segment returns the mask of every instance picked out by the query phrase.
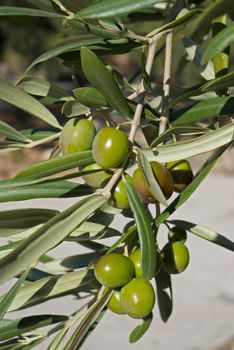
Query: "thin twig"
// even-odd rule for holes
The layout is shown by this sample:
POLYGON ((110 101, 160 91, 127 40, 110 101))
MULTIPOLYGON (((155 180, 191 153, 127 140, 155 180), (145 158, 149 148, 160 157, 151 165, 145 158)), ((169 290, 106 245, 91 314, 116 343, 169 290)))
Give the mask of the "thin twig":
POLYGON ((165 58, 164 70, 163 87, 163 96, 162 111, 160 119, 159 128, 159 135, 163 133, 166 129, 166 128, 168 121, 169 114, 166 108, 167 104, 169 100, 170 92, 170 86, 171 72, 172 52, 172 37, 173 35, 171 30, 167 35, 166 39, 165 58))

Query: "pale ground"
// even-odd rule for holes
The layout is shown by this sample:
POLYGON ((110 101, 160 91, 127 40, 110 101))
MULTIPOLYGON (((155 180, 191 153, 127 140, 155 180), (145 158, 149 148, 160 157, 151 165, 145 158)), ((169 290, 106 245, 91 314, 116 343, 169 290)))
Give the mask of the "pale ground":
MULTIPOLYGON (((82 349, 86 350, 97 349, 107 350, 111 349, 138 350, 144 349, 149 350, 234 350, 234 256, 232 252, 191 235, 190 235, 187 242, 191 256, 191 263, 184 273, 173 277, 174 307, 173 313, 166 325, 161 321, 156 306, 154 320, 150 329, 141 341, 133 345, 128 343, 128 335, 138 322, 127 317, 114 315, 108 312, 94 332, 87 340, 82 349)), ((178 210, 174 218, 188 220, 214 229, 234 241, 234 200, 234 186, 232 176, 226 177, 217 173, 208 177, 185 205, 178 210)), ((77 301, 71 297, 66 297, 58 301, 56 299, 48 303, 34 308, 39 313, 64 313, 68 314, 77 309, 77 301)), ((69 244, 67 248, 69 252, 62 249, 57 250, 58 257, 68 254, 77 254, 77 250, 69 244)), ((39 200, 32 202, 24 202, 20 204, 24 207, 43 206, 44 201, 39 200)), ((58 200, 47 200, 45 206, 62 209, 58 200)), ((13 209, 13 203, 5 204, 0 204, 0 210, 13 209)), ((32 311, 28 309, 23 311, 23 315, 30 315, 32 311)), ((35 349, 42 350, 46 349, 46 345, 40 345, 35 349)), ((64 200, 64 205, 68 206, 69 200, 64 200)))

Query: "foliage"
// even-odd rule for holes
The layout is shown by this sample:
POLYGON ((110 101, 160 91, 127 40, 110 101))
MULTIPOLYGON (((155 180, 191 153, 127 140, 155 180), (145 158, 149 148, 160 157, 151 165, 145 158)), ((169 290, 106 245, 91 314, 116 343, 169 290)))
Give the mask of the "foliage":
MULTIPOLYGON (((0 283, 17 279, 6 295, 1 295, 0 318, 0 349, 7 349, 10 340, 12 349, 31 349, 52 335, 48 349, 79 349, 88 335, 93 331, 105 313, 113 289, 98 284, 93 272, 95 260, 102 255, 115 251, 127 255, 140 247, 143 277, 148 280, 155 279, 157 300, 161 318, 166 323, 172 312, 173 298, 170 274, 160 267, 160 249, 156 236, 164 223, 170 229, 173 225, 234 252, 234 243, 212 230, 180 219, 169 221, 171 214, 186 202, 209 173, 222 155, 233 143, 234 124, 231 116, 234 112, 234 105, 231 90, 234 84, 234 73, 226 70, 230 65, 230 46, 234 38, 232 2, 225 0, 207 0, 182 2, 173 0, 93 1, 29 0, 21 7, 13 1, 0 5, 0 16, 12 27, 17 19, 37 18, 38 23, 45 19, 54 23, 54 30, 61 35, 69 28, 74 35, 65 39, 33 59, 24 76, 14 85, 0 79, 0 99, 24 111, 26 118, 38 118, 47 125, 47 130, 17 130, 11 125, 0 121, 0 152, 8 152, 47 144, 54 148, 50 158, 25 168, 13 178, 0 181, 0 202, 17 201, 38 198, 76 198, 76 203, 61 212, 45 209, 16 209, 0 213, 0 236, 6 241, 0 248, 0 283), (103 125, 124 130, 128 136, 124 158, 117 167, 109 169, 82 167, 94 163, 92 150, 63 155, 59 146, 59 139, 63 126, 53 111, 51 105, 56 105, 61 111, 64 118, 88 118, 99 130, 103 125), (194 157, 210 151, 209 157, 185 189, 172 200, 165 198, 163 189, 152 170, 150 161, 165 163, 194 157), (7 313, 32 306, 65 295, 73 295, 80 299, 81 292, 89 299, 71 315, 34 315, 10 320, 6 318, 7 313), (62 62, 71 78, 71 89, 67 92, 59 86, 34 75, 37 66, 50 63, 52 57, 62 62), (89 248, 90 252, 60 259, 52 258, 48 252, 66 240, 89 248), (131 175, 138 165, 155 207, 155 216, 133 185, 131 175), (114 68, 112 59, 124 53, 136 59, 137 64, 131 74, 122 74, 114 68), (129 209, 113 209, 111 200, 116 184, 122 178, 124 185, 121 190, 129 209), (104 184, 96 189, 77 181, 85 175, 97 176, 101 171, 105 175, 104 184), (117 214, 128 218, 128 224, 123 228, 115 229, 111 223, 117 214), (104 239, 111 237, 115 239, 112 245, 104 239), (47 331, 41 332, 40 327, 50 326, 47 331), (159 73, 155 75, 155 66, 161 67, 159 73), (68 333, 72 326, 73 332, 69 338, 68 333)), ((134 342, 141 338, 150 326, 153 315, 151 311, 131 333, 129 340, 134 342)))

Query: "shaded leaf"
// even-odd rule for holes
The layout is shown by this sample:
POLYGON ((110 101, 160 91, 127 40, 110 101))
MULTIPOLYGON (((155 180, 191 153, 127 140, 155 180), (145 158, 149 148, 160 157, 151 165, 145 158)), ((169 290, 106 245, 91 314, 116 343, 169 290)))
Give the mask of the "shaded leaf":
POLYGON ((29 140, 22 134, 13 128, 13 127, 2 121, 0 121, 0 133, 3 134, 12 140, 22 142, 28 142, 29 140))
POLYGON ((1 341, 6 340, 11 338, 42 327, 48 326, 59 322, 67 320, 68 318, 67 316, 59 315, 49 315, 46 314, 42 315, 38 315, 25 317, 11 320, 5 320, 0 322, 0 339, 1 341))
POLYGON ((172 312, 173 306, 173 296, 172 291, 171 278, 170 274, 161 269, 157 275, 155 279, 156 281, 156 286, 158 305, 161 318, 164 322, 167 322, 172 312))
POLYGON ((48 124, 56 128, 61 128, 57 120, 49 110, 38 101, 20 88, 9 84, 9 83, 0 79, 0 99, 13 105, 21 109, 42 120, 48 124))
POLYGON ((140 9, 150 7, 160 0, 128 0, 127 2, 124 0, 116 0, 113 2, 111 2, 107 0, 104 0, 100 2, 89 6, 81 10, 74 15, 78 18, 91 19, 99 18, 112 17, 121 15, 125 15, 140 9))
POLYGON ((50 299, 56 297, 63 295, 70 294, 83 289, 87 286, 94 281, 94 275, 90 270, 86 269, 82 269, 77 271, 76 271, 54 276, 45 277, 40 279, 36 281, 21 287, 9 308, 8 311, 12 311, 38 304, 50 299))
POLYGON ((120 89, 111 72, 107 68, 104 64, 92 51, 87 48, 83 47, 81 50, 81 56, 82 68, 86 77, 93 86, 98 89, 111 106, 123 116, 128 117, 130 113, 129 110, 128 105, 125 99, 122 94, 120 89))
POLYGON ((45 17, 53 17, 64 18, 64 15, 63 15, 53 12, 44 11, 32 8, 17 7, 9 6, 0 6, 0 16, 26 16, 45 17))
POLYGON ((216 244, 227 249, 231 251, 234 251, 234 242, 230 240, 222 235, 210 229, 203 226, 192 223, 187 221, 181 220, 172 220, 171 223, 188 231, 189 231, 197 236, 216 244))
POLYGON ((143 275, 146 279, 150 279, 154 277, 155 273, 155 267, 157 262, 156 259, 157 258, 156 253, 155 240, 151 223, 151 219, 148 211, 143 205, 140 200, 135 190, 131 184, 125 180, 124 182, 127 194, 131 209, 133 213, 136 224, 138 234, 140 243, 141 251, 141 259, 142 263, 143 275))

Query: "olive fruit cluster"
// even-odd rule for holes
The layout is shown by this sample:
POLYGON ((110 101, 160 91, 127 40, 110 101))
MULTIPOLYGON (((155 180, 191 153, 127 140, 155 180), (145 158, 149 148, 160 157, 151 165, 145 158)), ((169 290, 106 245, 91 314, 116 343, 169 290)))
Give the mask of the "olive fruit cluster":
MULTIPOLYGON (((94 265, 94 274, 99 283, 110 288, 114 288, 114 291, 108 303, 108 308, 115 313, 120 314, 127 314, 133 318, 144 318, 152 311, 155 301, 155 295, 153 287, 149 281, 142 277, 142 274, 135 272, 136 270, 133 262, 130 258, 118 253, 111 253, 101 257, 94 265)), ((141 270, 138 267, 138 272, 141 270)))
MULTIPOLYGON (((181 192, 192 182, 193 178, 193 173, 189 163, 187 160, 181 160, 168 163, 164 165, 155 161, 151 161, 150 164, 153 174, 163 193, 166 199, 170 198, 174 190, 175 192, 181 192)), ((152 194, 148 185, 140 168, 137 168, 133 174, 133 183, 136 190, 143 202, 147 203, 156 203, 156 200, 152 194)))
POLYGON ((95 161, 101 168, 108 169, 118 167, 123 161, 128 151, 129 145, 128 137, 123 131, 110 127, 103 127, 97 134, 94 124, 90 120, 83 118, 73 118, 66 123, 61 133, 59 143, 60 149, 63 154, 68 154, 92 149, 92 154, 95 161))
MULTIPOLYGON (((82 170, 87 172, 87 174, 83 176, 84 182, 93 188, 100 188, 112 175, 110 169, 120 166, 127 154, 129 149, 129 143, 127 135, 123 131, 110 127, 103 127, 97 134, 94 124, 87 119, 81 118, 82 119, 75 118, 68 121, 65 125, 61 133, 59 143, 60 151, 64 154, 69 154, 88 150, 92 150, 92 155, 95 163, 85 166, 82 170)), ((123 181, 120 179, 114 187, 110 202, 114 206, 121 209, 125 209, 129 208, 129 204, 123 181)))
POLYGON ((161 262, 163 269, 167 272, 171 274, 177 274, 183 272, 187 267, 189 263, 190 256, 189 255, 189 251, 185 244, 186 239, 187 235, 186 231, 180 228, 175 226, 168 233, 168 243, 162 248, 161 255, 161 262))

